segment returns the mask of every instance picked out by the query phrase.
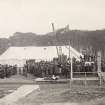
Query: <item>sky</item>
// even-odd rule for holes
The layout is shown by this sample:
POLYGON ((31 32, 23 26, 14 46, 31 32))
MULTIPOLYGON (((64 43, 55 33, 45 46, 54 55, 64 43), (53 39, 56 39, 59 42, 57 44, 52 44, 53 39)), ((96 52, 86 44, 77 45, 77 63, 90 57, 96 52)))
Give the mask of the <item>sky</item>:
POLYGON ((0 37, 8 37, 12 35, 16 32, 32 32, 38 34, 44 34, 52 31, 51 23, 54 23, 55 27, 55 29, 58 29, 64 27, 68 24, 69 24, 69 28, 72 30, 73 29, 90 30, 105 29, 105 0, 0 0, 0 37))

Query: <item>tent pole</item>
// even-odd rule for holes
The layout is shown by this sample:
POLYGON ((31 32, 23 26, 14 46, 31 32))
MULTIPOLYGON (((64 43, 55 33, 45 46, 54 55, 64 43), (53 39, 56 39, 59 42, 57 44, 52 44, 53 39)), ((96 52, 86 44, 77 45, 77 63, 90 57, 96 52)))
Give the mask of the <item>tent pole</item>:
POLYGON ((71 54, 70 49, 71 51, 70 46, 70 40, 69 43, 69 58, 70 70, 70 88, 72 84, 72 58, 70 52, 71 54))

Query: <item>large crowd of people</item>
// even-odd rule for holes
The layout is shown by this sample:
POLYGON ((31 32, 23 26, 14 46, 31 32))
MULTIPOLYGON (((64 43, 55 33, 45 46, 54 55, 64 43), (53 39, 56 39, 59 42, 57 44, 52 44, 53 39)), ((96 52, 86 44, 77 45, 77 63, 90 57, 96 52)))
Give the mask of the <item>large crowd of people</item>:
MULTIPOLYGON (((43 61, 37 62, 34 60, 27 60, 25 65, 24 63, 24 67, 20 68, 17 67, 17 65, 12 66, 10 65, 0 65, 0 78, 6 78, 4 77, 8 78, 13 75, 17 74, 17 71, 21 72, 19 73, 27 77, 28 72, 29 73, 36 77, 46 77, 57 76, 65 78, 70 78, 71 66, 70 59, 68 59, 64 57, 64 60, 63 58, 61 63, 58 58, 55 58, 51 61, 43 61), (22 69, 22 73, 21 71, 22 69)), ((82 73, 84 72, 88 72, 86 73, 91 72, 89 73, 97 72, 97 61, 93 58, 95 57, 89 58, 87 56, 83 59, 82 57, 80 60, 81 61, 76 61, 76 60, 74 57, 72 60, 72 65, 74 76, 77 72, 77 75, 82 73)), ((104 71, 105 71, 105 63, 103 60, 102 62, 101 65, 102 63, 101 70, 104 71)))
MULTIPOLYGON (((52 59, 54 60, 49 62, 45 61, 35 62, 35 60, 28 60, 24 66, 24 74, 26 74, 26 72, 30 73, 37 77, 48 77, 53 75, 57 75, 61 77, 68 78, 70 77, 71 66, 70 62, 68 62, 67 58, 66 61, 60 62, 59 61, 56 57, 56 59, 52 59)), ((75 57, 74 59, 73 57, 73 62, 72 66, 73 70, 74 73, 78 73, 79 74, 85 72, 83 73, 87 72, 88 74, 88 71, 91 75, 91 73, 94 74, 92 73, 97 72, 97 62, 95 60, 90 62, 90 61, 87 60, 86 62, 84 59, 79 60, 81 61, 76 61, 75 57)), ((104 71, 104 67, 102 64, 102 71, 104 71)))
POLYGON ((17 72, 17 66, 15 64, 14 66, 8 65, 1 65, 0 63, 0 78, 9 78, 11 76, 16 74, 17 72))

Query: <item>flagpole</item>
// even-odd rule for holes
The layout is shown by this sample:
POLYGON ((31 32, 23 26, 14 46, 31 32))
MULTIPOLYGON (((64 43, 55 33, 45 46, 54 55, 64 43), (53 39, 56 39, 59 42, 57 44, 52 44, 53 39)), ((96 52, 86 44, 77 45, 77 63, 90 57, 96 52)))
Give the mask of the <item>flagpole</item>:
MULTIPOLYGON (((54 23, 52 23, 52 26, 53 32, 56 38, 56 32, 54 27, 54 23)), ((59 57, 59 53, 57 45, 57 38, 55 44, 56 42, 56 48, 58 57, 59 57)))
POLYGON ((70 89, 72 85, 73 72, 73 71, 72 68, 73 70, 72 65, 72 60, 71 53, 70 49, 71 51, 70 46, 70 40, 69 43, 69 58, 70 70, 70 89))
POLYGON ((73 73, 72 62, 71 52, 70 49, 71 51, 70 46, 70 40, 69 43, 69 57, 70 69, 71 70, 70 73, 70 77, 71 81, 73 77, 73 73))

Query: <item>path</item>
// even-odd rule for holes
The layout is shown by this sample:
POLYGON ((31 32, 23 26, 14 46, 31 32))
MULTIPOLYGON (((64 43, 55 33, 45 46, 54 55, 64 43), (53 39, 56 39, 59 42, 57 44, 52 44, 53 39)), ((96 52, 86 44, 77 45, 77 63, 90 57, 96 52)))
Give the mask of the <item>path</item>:
POLYGON ((22 98, 23 98, 30 93, 35 90, 38 90, 39 89, 39 85, 24 85, 20 87, 17 89, 17 90, 10 94, 1 99, 0 100, 0 105, 9 105, 10 103, 10 105, 15 102, 22 98))

